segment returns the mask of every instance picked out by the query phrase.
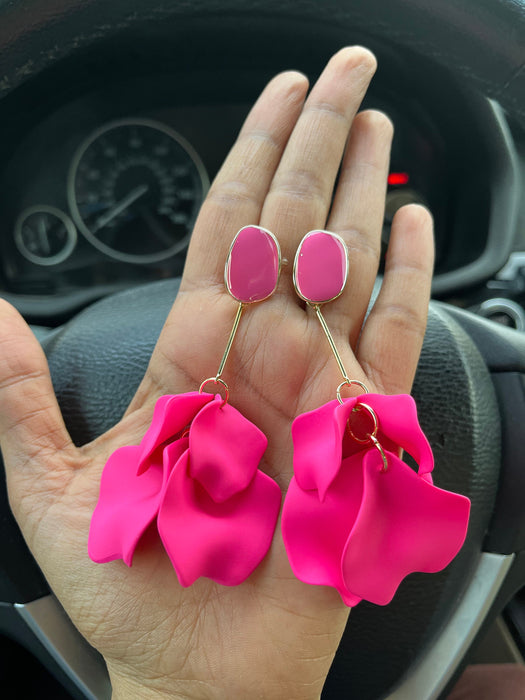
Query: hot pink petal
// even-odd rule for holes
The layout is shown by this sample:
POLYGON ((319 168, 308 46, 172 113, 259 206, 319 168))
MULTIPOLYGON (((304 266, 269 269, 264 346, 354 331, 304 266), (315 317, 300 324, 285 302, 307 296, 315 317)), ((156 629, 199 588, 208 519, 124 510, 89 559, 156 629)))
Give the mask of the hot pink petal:
MULTIPOLYGON (((365 403, 375 411, 379 422, 379 439, 383 438, 386 450, 391 444, 400 446, 415 458, 419 465, 419 474, 430 473, 433 468, 433 456, 429 443, 419 425, 415 403, 410 395, 399 395, 387 396, 376 394, 366 394, 355 398, 347 399, 341 404, 336 400, 330 402, 313 411, 297 416, 292 425, 292 434, 294 445, 294 473, 299 485, 304 489, 317 489, 321 500, 324 500, 326 492, 338 474, 343 456, 343 441, 351 442, 358 452, 363 448, 346 437, 345 433, 350 416, 357 403, 365 403)), ((426 479, 432 481, 430 474, 426 479)))
POLYGON ((151 464, 147 472, 137 477, 137 463, 140 450, 139 446, 128 446, 116 450, 110 457, 104 468, 102 475, 99 500, 92 517, 88 542, 88 554, 94 562, 102 563, 122 558, 127 565, 131 566, 134 550, 141 536, 157 514, 163 482, 163 468, 161 464, 151 464))
POLYGON ((353 593, 374 603, 383 605, 389 603, 402 579, 410 573, 417 571, 432 573, 445 568, 457 554, 465 539, 471 502, 466 497, 437 488, 419 476, 395 455, 387 452, 389 470, 383 474, 381 457, 375 449, 365 453, 363 464, 363 500, 343 553, 342 571, 345 584, 353 593))
POLYGON ((337 589, 348 606, 355 605, 363 598, 378 604, 389 603, 403 578, 414 571, 436 572, 448 565, 462 546, 467 531, 470 503, 464 496, 439 489, 417 474, 392 453, 387 453, 389 469, 383 474, 381 457, 376 450, 372 449, 344 460, 340 471, 321 504, 316 491, 303 491, 293 478, 284 504, 282 518, 283 539, 293 571, 298 578, 306 583, 331 586, 337 589))
POLYGON ((165 447, 162 453, 163 461, 163 479, 161 491, 162 491, 161 498, 167 484, 170 474, 183 454, 189 449, 189 437, 185 437, 179 439, 165 447))
POLYGON ((150 462, 148 470, 141 475, 137 475, 136 468, 140 447, 134 446, 120 448, 113 453, 106 464, 102 474, 99 500, 92 517, 88 542, 88 552, 91 559, 99 564, 121 558, 131 567, 134 550, 143 533, 157 515, 163 493, 172 469, 180 457, 188 448, 188 438, 183 438, 176 441, 163 450, 161 462, 150 462))
POLYGON ((361 504, 363 479, 360 465, 362 460, 360 455, 355 455, 343 461, 342 467, 322 503, 316 490, 304 491, 293 477, 289 486, 283 508, 281 524, 284 543, 292 569, 297 578, 309 584, 332 586, 338 590, 346 604, 350 606, 356 605, 361 600, 348 590, 342 575, 341 564, 342 553, 361 504))
POLYGON ((348 605, 355 605, 362 597, 379 604, 388 604, 404 576, 414 571, 435 572, 447 566, 462 546, 467 530, 470 501, 463 496, 439 489, 432 484, 433 457, 430 446, 419 425, 414 401, 409 395, 391 396, 368 394, 339 403, 334 401, 296 419, 293 426, 295 478, 291 482, 283 509, 282 522, 283 538, 292 567, 297 577, 308 583, 334 586, 348 605), (381 456, 374 447, 361 446, 348 437, 347 422, 357 402, 366 404, 376 413, 379 424, 378 438, 387 454, 388 470, 383 474, 381 456), (419 463, 419 473, 415 472, 388 449, 396 446, 406 449, 419 463))
POLYGON ((182 586, 187 587, 200 577, 204 576, 224 585, 238 585, 250 575, 264 557, 270 546, 279 511, 281 498, 280 489, 274 481, 259 471, 245 490, 221 503, 215 502, 198 482, 189 476, 189 454, 185 453, 171 474, 159 512, 158 523, 159 533, 182 586))
POLYGON ((294 447, 294 474, 300 487, 305 490, 317 490, 322 501, 328 488, 338 474, 341 465, 342 453, 342 442, 348 416, 355 405, 355 399, 347 400, 342 406, 336 399, 310 412, 299 415, 293 422, 291 429, 294 447))
POLYGON ((174 438, 189 425, 201 408, 214 399, 213 395, 205 393, 192 392, 178 395, 165 395, 160 397, 156 403, 151 424, 141 441, 138 462, 138 474, 148 470, 148 460, 152 453, 167 440, 174 438))
POLYGON ((267 445, 267 438, 258 428, 233 407, 218 400, 210 403, 202 408, 193 421, 190 430, 190 476, 201 484, 215 502, 221 503, 248 487, 254 476, 267 445))

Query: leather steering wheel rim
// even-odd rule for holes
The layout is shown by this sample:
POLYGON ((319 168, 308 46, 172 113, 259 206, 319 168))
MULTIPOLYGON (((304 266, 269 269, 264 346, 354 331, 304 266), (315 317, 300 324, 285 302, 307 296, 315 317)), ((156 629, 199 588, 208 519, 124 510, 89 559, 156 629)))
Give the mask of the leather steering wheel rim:
MULTIPOLYGON (((196 0, 190 3, 135 1, 132 7, 123 1, 87 0, 81 3, 37 0, 0 1, 0 99, 59 62, 117 36, 136 33, 142 25, 164 21, 174 25, 188 20, 195 27, 208 16, 215 22, 241 16, 248 27, 259 17, 311 23, 314 36, 316 22, 351 29, 352 35, 370 35, 426 57, 460 74, 475 88, 499 100, 516 120, 525 121, 521 36, 525 27, 525 11, 522 2, 461 0, 427 4, 423 2, 306 0, 298 6, 270 0, 247 11, 245 3, 196 0)), ((497 401, 487 367, 471 339, 441 306, 432 305, 429 329, 414 390, 422 415, 422 423, 436 451, 436 484, 466 493, 474 500, 473 517, 466 548, 446 573, 433 578, 431 585, 424 576, 411 576, 388 611, 364 605, 354 611, 323 696, 335 699, 350 688, 362 700, 381 696, 413 668, 415 646, 423 651, 414 658, 419 664, 439 630, 454 611, 456 600, 478 563, 482 543, 496 495, 500 460, 500 442, 497 401), (369 658, 375 659, 372 679, 369 658)), ((91 439, 118 420, 140 377, 177 288, 171 283, 161 283, 121 294, 91 306, 45 343, 55 386, 68 427, 78 443, 91 439), (105 351, 116 344, 110 339, 116 332, 123 352, 138 346, 127 364, 105 351)))
POLYGON ((525 4, 519 0, 451 0, 428 3, 423 0, 304 0, 300 5, 273 0, 251 4, 248 10, 243 0, 195 0, 183 3, 172 3, 167 0, 134 0, 132 4, 123 0, 88 0, 78 3, 61 0, 0 0, 0 99, 26 80, 66 57, 104 39, 135 31, 147 22, 174 22, 210 15, 218 19, 230 16, 246 17, 255 22, 260 18, 331 24, 409 49, 416 55, 425 56, 464 78, 474 89, 495 99, 522 124, 525 119, 525 58, 523 44, 525 32, 525 4))

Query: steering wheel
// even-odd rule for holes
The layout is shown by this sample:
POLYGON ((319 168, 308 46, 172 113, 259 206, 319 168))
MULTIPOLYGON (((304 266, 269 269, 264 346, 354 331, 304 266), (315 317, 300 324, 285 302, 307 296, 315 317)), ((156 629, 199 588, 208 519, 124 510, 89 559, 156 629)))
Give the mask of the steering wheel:
MULTIPOLYGON (((428 328, 413 392, 418 402, 422 425, 435 451, 437 485, 467 495, 473 502, 468 538, 460 554, 445 571, 432 577, 416 574, 405 580, 392 604, 385 609, 362 603, 352 614, 323 693, 325 699, 355 696, 363 700, 386 697, 407 700, 438 698, 450 687, 473 640, 495 617, 512 594, 525 583, 525 512, 520 501, 525 487, 525 470, 520 438, 525 419, 525 336, 435 301, 430 310, 428 328)), ((172 39, 190 35, 192 68, 213 61, 236 62, 240 50, 233 38, 243 34, 243 46, 251 45, 253 63, 262 66, 270 42, 253 40, 299 30, 302 37, 315 42, 321 25, 328 36, 333 28, 335 49, 343 35, 364 44, 381 42, 415 56, 422 56, 451 70, 487 96, 496 97, 514 119, 525 125, 525 100, 522 39, 525 26, 525 5, 514 0, 449 0, 428 4, 421 0, 309 0, 288 4, 272 0, 260 4, 203 0, 184 3, 88 0, 83 2, 38 0, 0 0, 0 98, 9 99, 23 83, 115 40, 131 41, 138 35, 161 31, 172 39)), ((43 340, 59 402, 71 436, 78 445, 91 440, 118 421, 137 388, 178 287, 177 279, 136 288, 97 302, 43 340)), ((3 491, 1 509, 0 630, 29 647, 75 697, 110 698, 111 690, 102 659, 81 638, 55 599, 22 540, 3 491)), ((287 45, 275 49, 282 58, 282 68, 300 49, 287 45)))

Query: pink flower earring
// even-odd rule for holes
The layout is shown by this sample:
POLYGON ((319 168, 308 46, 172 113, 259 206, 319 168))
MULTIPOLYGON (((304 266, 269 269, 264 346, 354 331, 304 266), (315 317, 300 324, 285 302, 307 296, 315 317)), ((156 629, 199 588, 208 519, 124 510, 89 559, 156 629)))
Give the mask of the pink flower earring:
POLYGON ((291 566, 298 579, 310 584, 331 586, 337 589, 346 605, 354 606, 363 599, 382 605, 390 602, 403 578, 412 572, 436 572, 446 567, 459 551, 465 539, 471 502, 464 496, 440 489, 433 485, 431 474, 434 465, 431 448, 419 424, 414 400, 408 395, 387 396, 370 393, 361 381, 349 378, 321 310, 321 305, 337 298, 344 289, 348 272, 347 248, 342 238, 326 231, 312 231, 303 238, 296 255, 294 267, 294 284, 298 295, 310 305, 319 319, 343 377, 335 399, 315 410, 298 416, 291 425, 294 448, 294 474, 285 499, 282 517, 282 534, 291 566), (342 387, 358 385, 363 393, 355 398, 341 398, 342 387), (400 450, 406 450, 418 464, 417 473, 399 458, 400 450))
POLYGON ((189 586, 202 575, 224 585, 237 585, 246 579, 260 563, 270 547, 281 503, 281 491, 277 484, 257 468, 268 443, 265 435, 229 403, 229 389, 222 376, 245 306, 266 299, 274 293, 279 278, 281 259, 278 242, 270 232, 257 226, 247 226, 239 231, 231 246, 225 268, 225 282, 228 292, 239 304, 230 336, 216 375, 203 381, 198 392, 161 396, 156 403, 151 424, 139 445, 118 448, 110 457, 102 473, 99 501, 92 516, 88 545, 89 558, 98 563, 121 559, 130 567, 136 546, 147 528, 155 522, 162 542, 170 558, 182 586, 189 586), (204 393, 210 384, 222 389, 226 395, 204 393))

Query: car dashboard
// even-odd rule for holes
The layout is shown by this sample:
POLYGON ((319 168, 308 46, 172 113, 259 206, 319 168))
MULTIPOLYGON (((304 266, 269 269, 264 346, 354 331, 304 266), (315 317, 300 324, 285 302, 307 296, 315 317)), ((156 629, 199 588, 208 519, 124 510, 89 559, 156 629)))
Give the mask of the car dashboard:
MULTIPOLYGON (((51 327, 63 322, 93 301, 129 287, 181 275, 192 228, 207 190, 226 156, 254 99, 272 74, 267 70, 225 69, 111 77, 103 85, 88 78, 47 95, 43 84, 39 103, 18 96, 22 103, 3 110, 4 130, 0 166, 0 293, 17 307, 31 323, 51 327)), ((389 60, 384 67, 380 61, 380 68, 362 108, 380 109, 391 117, 395 130, 382 236, 385 252, 394 213, 406 203, 422 203, 431 210, 435 223, 436 260, 434 296, 470 308, 479 308, 495 294, 487 286, 517 246, 514 218, 508 201, 519 173, 508 128, 499 109, 489 101, 464 92, 449 76, 437 75, 431 85, 415 70, 389 60)), ((499 310, 493 314, 509 326, 515 323, 499 310)))

